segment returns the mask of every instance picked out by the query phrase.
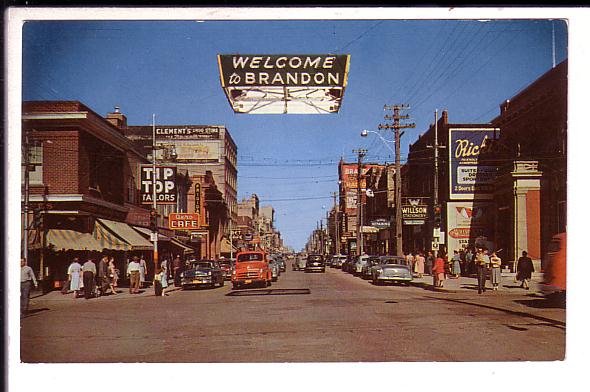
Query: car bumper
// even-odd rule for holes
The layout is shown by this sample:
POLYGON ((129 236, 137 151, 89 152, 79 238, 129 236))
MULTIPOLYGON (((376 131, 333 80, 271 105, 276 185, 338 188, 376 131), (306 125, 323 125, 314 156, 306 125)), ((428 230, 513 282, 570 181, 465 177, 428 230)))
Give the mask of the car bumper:
POLYGON ((314 266, 312 267, 306 267, 305 270, 306 271, 312 272, 317 271, 324 272, 325 270, 325 266, 314 266))
POLYGON ((393 281, 410 282, 414 279, 409 277, 393 276, 378 276, 377 279, 379 281, 393 281))
POLYGON ((195 286, 212 284, 214 282, 213 281, 212 277, 199 277, 197 278, 189 278, 191 279, 183 278, 181 282, 181 283, 183 287, 188 286, 195 286))

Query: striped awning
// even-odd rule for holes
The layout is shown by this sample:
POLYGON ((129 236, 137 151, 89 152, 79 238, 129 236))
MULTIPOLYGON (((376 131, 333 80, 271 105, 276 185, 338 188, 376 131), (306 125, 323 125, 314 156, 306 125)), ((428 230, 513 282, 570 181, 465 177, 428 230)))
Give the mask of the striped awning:
POLYGON ((51 245, 57 250, 78 250, 101 251, 106 248, 110 249, 107 245, 95 238, 92 233, 84 233, 71 230, 67 230, 49 229, 47 233, 46 241, 48 246, 51 245))
POLYGON ((115 234, 108 229, 97 221, 95 224, 94 230, 92 234, 95 239, 99 242, 103 249, 115 250, 126 251, 132 250, 132 246, 120 238, 115 234))
POLYGON ((171 238, 170 243, 171 245, 175 245, 180 248, 181 248, 185 255, 186 254, 191 254, 195 253, 195 250, 182 243, 181 241, 174 239, 176 238, 171 238))
MULTIPOLYGON (((152 232, 150 229, 136 226, 133 226, 133 228, 142 234, 150 238, 152 232)), ((162 234, 158 233, 158 241, 169 241, 172 239, 171 238, 162 234)))
POLYGON ((116 235, 124 242, 130 245, 132 250, 153 250, 153 244, 141 235, 130 226, 126 223, 120 222, 104 219, 97 219, 98 224, 104 226, 107 230, 116 235))

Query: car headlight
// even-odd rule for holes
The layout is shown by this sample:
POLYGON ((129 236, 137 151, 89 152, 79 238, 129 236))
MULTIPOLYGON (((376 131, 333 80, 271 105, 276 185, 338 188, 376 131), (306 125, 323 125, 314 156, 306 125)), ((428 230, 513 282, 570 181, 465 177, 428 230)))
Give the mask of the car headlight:
POLYGON ((207 276, 211 276, 212 274, 211 270, 210 272, 209 270, 207 273, 207 276))
POLYGON ((183 278, 184 277, 184 273, 180 273, 180 277, 183 278))
POLYGON ((382 268, 378 268, 374 270, 379 274, 383 273, 383 269, 382 268))

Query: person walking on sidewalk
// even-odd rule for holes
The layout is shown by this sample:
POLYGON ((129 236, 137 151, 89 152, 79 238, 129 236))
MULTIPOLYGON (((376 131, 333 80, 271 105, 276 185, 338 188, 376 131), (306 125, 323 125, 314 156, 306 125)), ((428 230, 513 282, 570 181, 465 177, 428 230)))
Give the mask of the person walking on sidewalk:
POLYGON ((490 259, 491 275, 491 279, 494 292, 495 291, 497 291, 500 283, 501 281, 501 258, 497 256, 496 252, 494 251, 491 255, 490 259))
POLYGON ((445 270, 446 270, 444 254, 441 253, 436 259, 434 263, 434 266, 432 270, 433 280, 433 287, 443 287, 445 278, 445 270))
POLYGON ((117 294, 117 286, 119 277, 118 276, 118 271, 116 268, 113 256, 112 255, 109 259, 108 266, 108 281, 110 289, 113 294, 117 294))
POLYGON ((532 272, 534 272, 534 267, 531 259, 526 251, 522 251, 522 257, 518 258, 517 269, 518 271, 516 279, 522 281, 520 287, 526 288, 524 289, 529 290, 529 282, 532 277, 532 272))
POLYGON ((110 287, 108 279, 108 258, 105 254, 100 260, 98 264, 97 273, 97 284, 100 289, 100 294, 105 295, 108 288, 110 287))
POLYGON ((140 268, 141 270, 139 259, 137 256, 133 256, 132 260, 129 263, 127 269, 127 275, 129 276, 130 282, 129 292, 132 294, 136 294, 139 293, 140 279, 140 268))
POLYGON ((96 264, 90 259, 89 259, 82 265, 82 273, 84 289, 84 296, 86 299, 90 299, 94 292, 95 286, 96 264))
POLYGON ((415 272, 419 278, 422 278, 424 273, 425 257, 424 259, 423 252, 421 251, 419 252, 418 252, 415 258, 415 272))
POLYGON ((140 288, 142 288, 146 286, 145 284, 146 282, 146 276, 147 266, 144 257, 142 256, 139 261, 140 269, 139 274, 140 272, 140 288))
POLYGON ((82 267, 79 263, 79 258, 75 257, 69 267, 67 273, 70 286, 69 289, 74 292, 74 298, 77 298, 79 291, 81 287, 81 279, 82 267))
POLYGON ((27 261, 25 258, 21 258, 21 295, 20 299, 21 307, 21 316, 28 312, 30 295, 31 288, 33 284, 36 289, 38 286, 37 281, 34 273, 31 267, 27 265, 27 261))
POLYGON ((181 286, 181 280, 180 275, 182 267, 182 263, 180 258, 177 254, 172 263, 173 271, 174 284, 177 288, 181 286))
POLYGON ((432 275, 432 270, 434 263, 435 259, 432 251, 428 251, 428 254, 425 261, 425 273, 429 275, 432 275))
POLYGON ((459 277, 461 273, 461 259, 458 251, 454 249, 454 254, 452 259, 451 272, 452 274, 454 279, 460 278, 459 277))
POLYGON ((489 257, 486 253, 488 252, 483 250, 485 249, 479 248, 475 256, 475 262, 477 270, 478 294, 487 291, 485 286, 486 282, 486 277, 487 269, 489 265, 489 257))

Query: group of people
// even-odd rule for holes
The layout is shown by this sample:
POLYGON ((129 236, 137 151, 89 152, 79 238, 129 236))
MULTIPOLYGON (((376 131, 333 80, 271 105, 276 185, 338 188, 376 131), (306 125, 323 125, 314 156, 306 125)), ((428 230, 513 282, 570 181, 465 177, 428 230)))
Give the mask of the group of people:
POLYGON ((81 265, 79 258, 75 257, 67 269, 68 280, 62 291, 65 295, 69 292, 73 292, 74 298, 77 298, 80 291, 83 291, 85 299, 89 299, 96 295, 97 289, 103 295, 108 293, 117 294, 117 288, 119 277, 119 271, 116 267, 114 257, 103 255, 97 264, 93 259, 89 259, 81 265))
MULTIPOLYGON (((463 275, 477 274, 477 281, 478 293, 480 294, 486 291, 486 283, 488 272, 489 273, 493 291, 497 291, 501 282, 501 271, 502 261, 495 251, 491 252, 484 248, 479 247, 473 251, 469 248, 462 250, 453 250, 453 256, 449 258, 442 252, 435 257, 432 251, 429 251, 426 257, 422 251, 411 252, 406 255, 406 262, 413 272, 419 277, 423 277, 424 274, 433 275, 433 287, 443 287, 446 277, 453 279, 463 275)), ((534 271, 533 263, 526 251, 522 251, 522 256, 518 259, 516 279, 522 282, 521 287, 529 290, 529 282, 534 271)))

